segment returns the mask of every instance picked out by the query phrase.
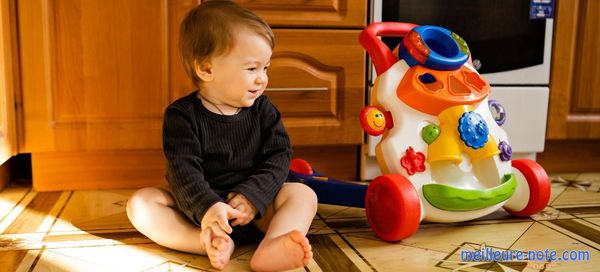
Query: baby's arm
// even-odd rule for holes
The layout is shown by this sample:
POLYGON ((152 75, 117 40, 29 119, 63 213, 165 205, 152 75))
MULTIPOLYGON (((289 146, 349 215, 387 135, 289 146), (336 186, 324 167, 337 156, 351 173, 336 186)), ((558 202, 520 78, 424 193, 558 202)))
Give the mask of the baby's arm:
POLYGON ((197 126, 192 122, 193 118, 192 109, 186 108, 186 104, 175 104, 168 107, 164 114, 163 133, 163 145, 164 153, 166 158, 167 178, 177 204, 181 211, 197 225, 200 225, 202 218, 209 208, 222 200, 210 187, 204 176, 202 165, 203 159, 201 148, 197 133, 197 126))
MULTIPOLYGON (((260 126, 262 142, 258 151, 255 157, 256 164, 254 172, 249 176, 247 180, 233 188, 232 192, 244 194, 242 195, 248 199, 257 210, 261 217, 264 213, 266 208, 272 201, 286 179, 288 174, 291 155, 291 145, 286 131, 281 120, 281 116, 279 112, 270 101, 267 96, 263 98, 258 106, 261 114, 260 126)), ((259 103, 258 99, 255 103, 259 103)))

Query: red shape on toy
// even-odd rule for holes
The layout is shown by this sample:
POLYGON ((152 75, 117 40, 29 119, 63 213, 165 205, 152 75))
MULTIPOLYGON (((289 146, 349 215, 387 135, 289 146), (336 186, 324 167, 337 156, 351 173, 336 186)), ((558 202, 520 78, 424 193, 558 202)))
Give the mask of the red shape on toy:
POLYGON ((307 175, 313 175, 314 173, 312 166, 305 160, 301 159, 292 159, 290 163, 290 170, 300 174, 307 175))
POLYGON ((506 210, 511 214, 515 216, 530 216, 544 209, 549 201, 551 190, 550 182, 546 172, 537 162, 525 159, 521 159, 517 160, 512 160, 512 166, 518 170, 525 176, 529 189, 529 200, 525 208, 519 211, 506 210))
POLYGON ((376 177, 367 188, 365 206, 368 222, 371 227, 377 236, 385 241, 392 242, 397 241, 410 236, 417 231, 421 218, 421 212, 419 196, 416 190, 410 181, 404 176, 397 174, 393 174, 376 177))
POLYGON ((392 116, 390 111, 385 111, 384 114, 386 121, 386 128, 389 129, 393 128, 394 126, 394 124, 392 116))
POLYGON ((426 170, 425 163, 425 155, 421 152, 415 152, 413 148, 409 146, 405 154, 401 159, 400 163, 402 167, 406 169, 408 175, 412 175, 418 172, 422 172, 426 170))

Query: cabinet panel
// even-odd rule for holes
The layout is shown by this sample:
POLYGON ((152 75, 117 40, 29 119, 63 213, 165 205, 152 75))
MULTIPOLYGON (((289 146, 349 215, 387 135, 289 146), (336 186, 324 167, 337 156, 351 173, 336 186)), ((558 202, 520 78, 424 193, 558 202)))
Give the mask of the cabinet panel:
POLYGON ((600 37, 597 33, 600 29, 600 1, 586 0, 577 0, 573 1, 558 1, 551 79, 550 90, 550 100, 547 139, 600 139, 600 93, 596 91, 600 83, 598 75, 600 71, 600 37))
POLYGON ((156 148, 160 146, 162 112, 169 101, 168 43, 170 32, 168 26, 168 4, 165 0, 91 1, 60 0, 56 1, 23 1, 19 7, 19 14, 25 126, 25 152, 112 149, 124 148, 133 149, 156 148))
POLYGON ((295 29, 275 29, 276 44, 269 73, 270 83, 266 93, 282 113, 285 125, 290 135, 293 145, 340 144, 360 144, 362 139, 362 131, 359 124, 358 117, 364 103, 365 73, 365 54, 357 40, 359 30, 317 30, 295 29))
POLYGON ((15 93, 15 66, 14 56, 15 48, 13 48, 15 39, 14 34, 14 2, 10 1, 2 1, 0 4, 0 165, 17 153, 16 136, 16 126, 15 103, 14 99, 15 93))
POLYGON ((580 21, 578 41, 582 43, 575 48, 577 57, 574 84, 573 107, 573 112, 582 113, 593 113, 600 114, 600 95, 596 94, 600 84, 600 50, 597 48, 600 43, 600 35, 597 34, 600 30, 600 1, 592 1, 586 0, 582 2, 579 21, 580 21))
POLYGON ((244 6, 252 10, 274 27, 298 26, 311 27, 339 27, 350 28, 362 27, 366 26, 367 0, 313 0, 309 1, 303 0, 290 0, 286 1, 278 0, 237 0, 244 6))
POLYGON ((280 53, 278 52, 273 55, 269 72, 270 81, 269 86, 266 90, 267 94, 279 107, 279 109, 284 117, 299 117, 303 116, 308 117, 312 116, 317 117, 335 117, 337 113, 337 92, 344 87, 339 82, 342 78, 343 68, 339 67, 329 66, 307 55, 300 53, 284 52, 280 53))

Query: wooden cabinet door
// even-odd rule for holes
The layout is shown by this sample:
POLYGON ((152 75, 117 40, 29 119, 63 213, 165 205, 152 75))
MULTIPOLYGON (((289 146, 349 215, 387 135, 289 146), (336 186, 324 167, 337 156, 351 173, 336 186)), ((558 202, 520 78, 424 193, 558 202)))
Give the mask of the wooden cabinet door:
POLYGON ((359 30, 278 29, 274 29, 276 44, 272 57, 269 72, 269 85, 265 92, 272 100, 282 114, 285 125, 293 145, 361 144, 362 132, 359 121, 359 115, 364 103, 365 73, 365 53, 358 41, 359 30))
POLYGON ((17 153, 16 139, 16 128, 15 105, 14 99, 15 93, 15 66, 14 58, 15 54, 14 23, 14 2, 10 1, 2 1, 0 4, 0 165, 17 153))
MULTIPOLYGON (((198 1, 182 0, 177 1, 143 0, 78 1, 74 0, 50 1, 37 0, 22 2, 19 7, 19 30, 21 50, 24 127, 24 152, 161 149, 162 113, 170 101, 195 89, 181 67, 177 51, 177 37, 179 24, 185 13, 198 1)), ((295 145, 340 144, 361 144, 361 134, 358 118, 364 100, 365 55, 357 40, 360 30, 275 29, 276 43, 270 77, 271 81, 267 95, 271 96, 283 114, 285 122, 295 145)))
MULTIPOLYGON (((162 119, 164 110, 171 101, 194 90, 182 67, 177 48, 179 24, 189 9, 198 4, 199 0, 54 0, 19 1, 18 15, 21 74, 23 134, 19 152, 32 152, 32 172, 35 190, 57 190, 138 187, 164 183, 164 159, 161 151, 162 119)), ((282 112, 284 121, 294 145, 322 145, 341 144, 358 146, 363 136, 357 119, 364 102, 365 55, 357 40, 359 30, 275 29, 277 47, 273 54, 270 89, 266 92, 282 112)))
POLYGON ((350 28, 365 27, 367 18, 367 0, 354 0, 350 1, 338 0, 313 0, 309 1, 303 0, 237 0, 244 6, 250 9, 269 23, 273 27, 325 27, 350 28))
POLYGON ((41 0, 19 1, 19 30, 21 51, 24 127, 24 152, 109 150, 124 149, 159 149, 161 145, 161 132, 163 111, 173 97, 171 91, 173 74, 180 74, 181 68, 170 69, 179 66, 176 43, 180 19, 187 10, 198 2, 179 0, 92 0, 88 1, 72 0, 51 1, 41 0))
POLYGON ((576 0, 572 1, 558 1, 556 21, 550 90, 550 100, 547 139, 600 139, 600 93, 598 89, 600 85, 600 37, 597 33, 600 29, 600 1, 590 0, 576 0))

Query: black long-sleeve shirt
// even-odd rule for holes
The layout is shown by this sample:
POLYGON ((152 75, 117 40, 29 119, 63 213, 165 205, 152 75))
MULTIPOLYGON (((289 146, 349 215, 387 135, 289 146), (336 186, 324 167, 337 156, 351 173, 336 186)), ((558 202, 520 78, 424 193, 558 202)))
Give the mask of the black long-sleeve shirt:
POLYGON ((179 209, 193 222, 199 226, 205 211, 215 203, 224 200, 229 192, 242 193, 258 210, 257 218, 263 215, 267 206, 271 203, 287 177, 291 155, 291 146, 278 111, 266 96, 259 97, 251 107, 242 109, 238 114, 230 116, 215 114, 204 107, 196 91, 173 102, 165 111, 163 126, 163 147, 167 165, 167 178, 179 209))

